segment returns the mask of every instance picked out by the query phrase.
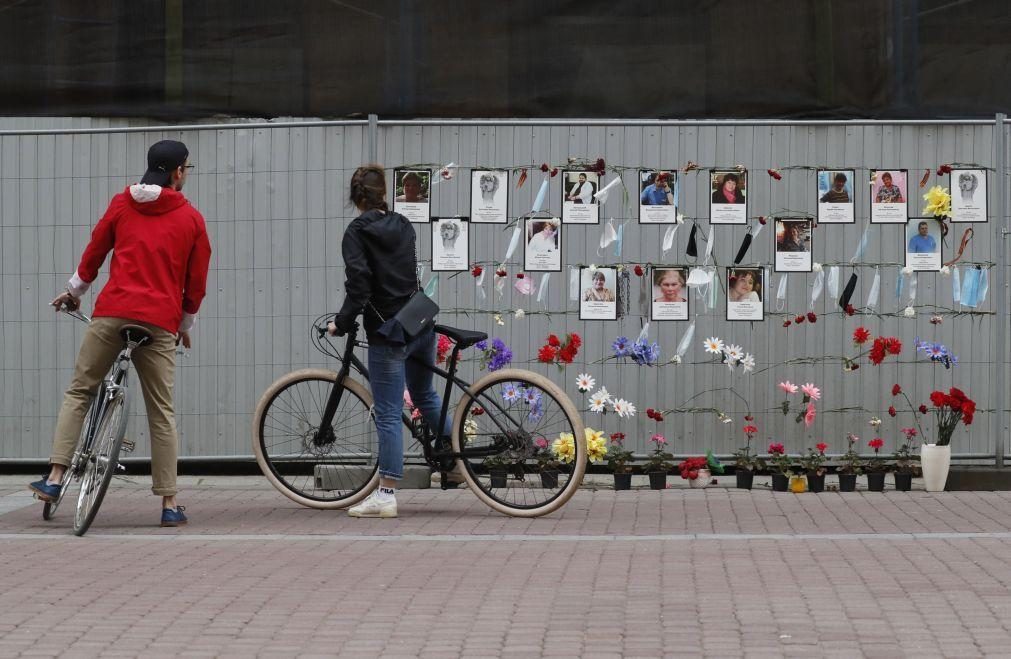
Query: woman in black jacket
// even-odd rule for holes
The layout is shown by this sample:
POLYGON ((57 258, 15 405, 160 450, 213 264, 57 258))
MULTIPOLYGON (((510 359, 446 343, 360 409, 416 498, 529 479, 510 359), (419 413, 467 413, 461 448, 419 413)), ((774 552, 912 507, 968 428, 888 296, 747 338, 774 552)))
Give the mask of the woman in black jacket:
MULTIPOLYGON (((423 332, 405 345, 392 344, 376 332, 384 321, 394 316, 418 288, 415 230, 406 217, 388 210, 384 169, 376 164, 357 168, 350 181, 350 200, 361 213, 348 227, 343 237, 342 248, 346 277, 344 303, 330 327, 331 334, 340 335, 353 328, 358 314, 363 312, 364 328, 369 342, 368 361, 370 385, 374 400, 374 414, 379 446, 380 487, 361 503, 349 509, 349 515, 357 517, 397 517, 395 489, 403 474, 403 443, 401 414, 404 404, 405 384, 414 405, 433 429, 437 426, 441 410, 441 400, 433 385, 433 374, 408 356, 419 357, 430 365, 435 363, 436 338, 432 329, 423 332)), ((450 431, 448 419, 442 433, 447 439, 450 431)))

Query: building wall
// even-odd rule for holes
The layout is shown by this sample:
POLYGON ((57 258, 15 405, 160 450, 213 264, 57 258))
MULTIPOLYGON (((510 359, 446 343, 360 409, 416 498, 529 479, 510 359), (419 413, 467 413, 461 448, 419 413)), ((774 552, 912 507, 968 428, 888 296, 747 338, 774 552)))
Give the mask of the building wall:
MULTIPOLYGON (((338 307, 344 286, 340 246, 343 231, 355 214, 345 200, 350 172, 369 159, 370 130, 365 122, 227 125, 201 130, 137 130, 126 122, 57 119, 0 120, 0 250, 3 286, 0 306, 0 459, 46 457, 63 388, 68 384, 84 325, 61 315, 54 317, 47 304, 74 270, 92 228, 111 197, 143 172, 146 147, 160 138, 182 139, 189 146, 195 168, 184 191, 206 218, 214 251, 207 293, 194 334, 194 349, 178 357, 176 397, 182 456, 250 456, 252 411, 260 394, 280 374, 304 366, 334 366, 308 340, 311 320, 338 307), (50 128, 111 130, 66 134, 50 128)), ((875 266, 881 266, 880 315, 844 317, 826 294, 816 304, 818 323, 783 327, 783 320, 806 311, 814 274, 790 274, 786 306, 775 309, 774 286, 768 286, 765 323, 726 323, 720 291, 714 311, 693 300, 696 336, 683 364, 649 368, 604 359, 619 334, 633 338, 640 332, 639 279, 632 275, 630 315, 616 322, 579 322, 576 303, 568 299, 568 271, 553 275, 543 304, 513 290, 511 278, 500 298, 486 276, 487 299, 477 295, 473 277, 439 273, 440 323, 488 331, 513 347, 515 363, 555 379, 577 402, 576 373, 589 372, 610 391, 635 403, 640 413, 632 420, 586 415, 587 425, 626 433, 631 448, 643 452, 657 425, 644 417, 645 408, 717 408, 732 416, 734 424, 720 424, 712 412, 670 414, 660 428, 676 452, 727 454, 742 444, 746 399, 759 427, 758 447, 781 440, 792 453, 824 440, 832 452, 844 451, 846 433, 883 437, 889 451, 909 416, 891 420, 886 413, 896 381, 924 400, 933 388, 959 385, 987 409, 995 408, 997 369, 1005 366, 1006 348, 995 345, 995 270, 981 314, 949 315, 964 310, 952 303, 950 276, 922 272, 918 278, 917 305, 935 305, 946 313, 942 325, 930 325, 933 306, 921 307, 915 319, 902 318, 894 284, 903 260, 902 236, 899 227, 874 225, 864 259, 854 267, 843 267, 840 280, 856 270, 860 277, 853 303, 864 306, 875 266), (839 363, 784 363, 818 355, 855 355, 851 330, 863 324, 875 334, 898 335, 905 347, 899 359, 844 374, 839 363), (783 398, 775 383, 786 379, 823 388, 822 410, 810 431, 777 410, 783 398), (577 362, 562 370, 534 362, 548 332, 580 331, 586 341, 577 362), (706 357, 700 343, 710 335, 741 345, 759 361, 751 376, 732 371, 706 357), (950 371, 914 356, 914 336, 945 342, 961 359, 950 371), (872 415, 885 419, 877 434, 866 423, 872 415), (528 313, 516 320, 511 314, 520 307, 528 313)), ((659 262, 663 227, 638 225, 635 201, 637 167, 734 166, 750 169, 749 215, 771 215, 786 210, 815 213, 814 170, 785 168, 780 182, 764 174, 768 167, 818 166, 857 168, 857 224, 821 226, 815 232, 814 260, 819 263, 848 263, 868 219, 867 167, 908 168, 911 185, 910 215, 920 215, 922 193, 914 187, 926 170, 934 171, 941 162, 996 164, 994 125, 972 124, 541 123, 379 122, 378 161, 390 167, 454 162, 461 167, 562 165, 569 158, 603 159, 624 168, 632 209, 623 209, 622 194, 613 195, 600 212, 624 224, 623 254, 598 249, 601 226, 564 226, 564 263, 571 265, 659 262)), ((990 224, 979 225, 962 261, 992 263, 1000 260, 997 181, 1007 177, 990 172, 990 224)), ((999 432, 992 413, 980 413, 969 431, 957 430, 953 450, 959 454, 992 454, 999 432)), ((469 213, 469 171, 433 189, 433 216, 469 213)), ((686 216, 708 231, 708 177, 691 172, 683 178, 681 201, 686 216)), ((502 258, 511 232, 491 225, 473 227, 472 261, 493 262, 502 258)), ((714 263, 731 263, 746 227, 717 227, 714 263)), ((650 339, 659 340, 665 360, 673 354, 689 323, 650 324, 650 339)), ((511 179, 510 217, 529 211, 542 177, 538 170, 520 190, 511 179)), ((771 267, 774 230, 770 222, 752 247, 745 263, 758 261, 771 267)), ((147 428, 139 403, 128 434, 139 441, 137 455, 148 455, 147 428)), ((685 263, 686 225, 678 233, 666 263, 685 263)), ((560 215, 560 177, 551 179, 548 210, 560 215)), ((419 224, 419 256, 430 259, 430 236, 419 224)), ((512 276, 522 268, 522 248, 506 266, 512 276)), ((464 365, 463 377, 477 377, 477 359, 464 365)))

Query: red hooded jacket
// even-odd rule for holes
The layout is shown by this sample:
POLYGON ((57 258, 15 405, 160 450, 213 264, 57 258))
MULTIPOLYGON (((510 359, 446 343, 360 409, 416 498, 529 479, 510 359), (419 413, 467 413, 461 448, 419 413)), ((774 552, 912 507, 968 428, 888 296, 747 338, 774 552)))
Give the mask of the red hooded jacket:
POLYGON ((173 333, 190 330, 205 293, 211 249, 203 217, 181 194, 173 189, 150 185, 134 184, 113 198, 105 214, 95 227, 78 267, 68 286, 70 292, 80 297, 95 279, 109 251, 113 250, 109 280, 98 296, 93 313, 94 317, 119 317, 150 323, 173 333))

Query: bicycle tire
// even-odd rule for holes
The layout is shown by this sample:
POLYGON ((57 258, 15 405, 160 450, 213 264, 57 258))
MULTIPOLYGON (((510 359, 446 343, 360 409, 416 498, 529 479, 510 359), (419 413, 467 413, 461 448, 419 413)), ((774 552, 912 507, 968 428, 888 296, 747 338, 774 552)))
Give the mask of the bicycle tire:
MULTIPOLYGON (((349 507, 367 497, 378 485, 378 443, 371 414, 373 402, 370 392, 358 382, 349 378, 344 379, 345 394, 332 426, 336 436, 342 436, 341 429, 354 423, 363 425, 362 444, 350 447, 362 450, 354 463, 347 458, 332 458, 325 455, 322 447, 309 446, 307 442, 318 426, 326 400, 337 378, 337 372, 325 369, 300 369, 284 375, 269 386, 257 403, 253 423, 253 450, 262 473, 275 488, 295 503, 312 508, 330 510, 349 507), (371 468, 365 477, 354 477, 354 470, 348 471, 347 488, 325 489, 318 466, 366 466, 360 460, 371 460, 371 468), (279 444, 283 447, 285 440, 269 441, 269 436, 286 437, 289 449, 302 448, 299 454, 285 453, 273 456, 271 451, 279 444), (285 415, 294 418, 296 410, 303 416, 290 425, 276 419, 285 415), (285 392, 291 402, 288 410, 282 409, 285 392), (301 471, 294 480, 285 471, 301 471), (272 431, 266 422, 282 423, 272 431), (293 393, 297 386, 299 390, 298 403, 293 393), (311 404, 307 410, 305 402, 307 398, 311 404), (311 467, 311 476, 304 472, 311 467)), ((334 470, 326 479, 345 484, 340 470, 334 470)), ((349 446, 341 438, 332 443, 338 454, 349 446)))
POLYGON ((57 510, 70 488, 73 479, 79 468, 80 452, 90 430, 90 421, 92 413, 92 409, 97 403, 98 398, 96 396, 93 400, 85 416, 85 419, 75 452, 70 465, 64 471, 61 481, 61 488, 59 496, 55 501, 49 502, 45 502, 43 509, 43 519, 49 521, 53 519, 57 510))
POLYGON ((470 460, 461 457, 457 462, 457 471, 461 474, 477 497, 494 510, 515 517, 538 517, 555 511, 567 502, 579 488, 586 468, 587 452, 583 423, 576 407, 564 392, 547 378, 533 372, 519 369, 507 369, 489 373, 471 385, 456 407, 452 432, 452 444, 455 452, 461 452, 464 446, 463 439, 466 433, 465 425, 471 412, 473 402, 481 407, 481 401, 489 390, 500 384, 517 383, 530 384, 551 397, 565 416, 565 432, 572 432, 574 440, 574 454, 571 466, 572 470, 564 485, 551 497, 541 502, 520 505, 496 496, 488 481, 477 475, 470 460))
POLYGON ((84 468, 75 516, 74 531, 75 536, 83 536, 94 521, 118 465, 118 458, 128 419, 129 403, 127 393, 124 389, 108 403, 99 422, 94 438, 93 449, 84 468))

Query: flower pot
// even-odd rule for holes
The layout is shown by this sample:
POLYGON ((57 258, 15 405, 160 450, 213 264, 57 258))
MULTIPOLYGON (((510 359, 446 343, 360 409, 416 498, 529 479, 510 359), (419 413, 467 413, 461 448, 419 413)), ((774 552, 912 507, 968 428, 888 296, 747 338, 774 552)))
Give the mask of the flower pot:
POLYGON ((894 473, 895 490, 899 491, 910 491, 912 482, 912 473, 894 473))
POLYGON ((508 470, 504 469, 496 469, 489 469, 490 482, 491 480, 490 486, 493 488, 503 488, 507 487, 507 482, 508 470))
POLYGON ((711 471, 708 469, 702 468, 704 469, 699 469, 697 478, 688 480, 690 488, 704 488, 709 485, 711 478, 711 471))
POLYGON ((825 477, 825 473, 819 474, 816 472, 807 472, 807 483, 809 492, 819 493, 824 491, 825 477))
POLYGON ((789 479, 789 491, 795 493, 802 493, 806 492, 808 488, 807 483, 807 479, 805 475, 792 475, 789 479))
POLYGON ((548 470, 540 472, 542 487, 546 489, 554 489, 558 487, 558 482, 559 472, 556 470, 548 470))
POLYGON ((789 477, 784 474, 774 474, 772 477, 772 490, 778 492, 786 492, 789 488, 789 477))
POLYGON ((868 491, 881 492, 884 490, 885 476, 885 472, 873 472, 868 474, 867 473, 868 487, 868 491))
POLYGON ((939 492, 944 490, 950 466, 951 452, 950 445, 939 446, 934 444, 926 444, 921 447, 921 466, 923 474, 925 489, 929 492, 939 492))
POLYGON ((838 474, 839 482, 839 491, 844 492, 851 492, 855 491, 856 485, 856 474, 838 474))
POLYGON ((656 490, 662 490, 666 488, 666 480, 667 476, 666 472, 650 472, 649 475, 650 488, 656 490))
POLYGON ((632 474, 630 473, 613 473, 614 481, 614 490, 630 490, 632 474))
POLYGON ((736 479, 737 487, 743 489, 752 490, 754 473, 750 470, 740 469, 736 471, 736 479))

